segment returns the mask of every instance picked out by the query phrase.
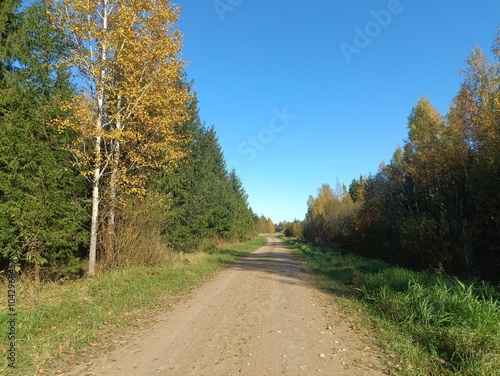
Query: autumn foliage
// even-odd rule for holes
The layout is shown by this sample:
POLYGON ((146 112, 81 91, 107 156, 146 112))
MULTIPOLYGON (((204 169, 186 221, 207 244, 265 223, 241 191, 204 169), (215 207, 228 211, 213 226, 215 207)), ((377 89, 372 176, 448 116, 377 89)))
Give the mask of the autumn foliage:
POLYGON ((214 130, 200 122, 195 94, 186 80, 185 63, 181 58, 182 36, 176 25, 181 10, 169 1, 123 0, 37 0, 22 8, 21 0, 10 0, 0 5, 0 25, 5 31, 0 36, 0 113, 1 117, 0 164, 0 227, 1 262, 14 258, 26 270, 34 269, 41 277, 76 276, 83 274, 83 264, 91 277, 103 268, 119 265, 153 264, 167 258, 170 251, 197 251, 203 243, 244 239, 253 233, 257 219, 249 207, 246 194, 236 174, 228 170, 214 130))
POLYGON ((288 229, 289 233, 318 243, 342 247, 363 255, 382 259, 416 269, 442 269, 455 275, 500 281, 500 110, 500 34, 493 50, 497 62, 487 61, 484 53, 478 49, 474 50, 462 73, 463 81, 459 92, 454 99, 447 115, 441 115, 428 99, 422 98, 413 109, 408 119, 408 137, 403 146, 397 148, 390 163, 381 165, 377 174, 353 180, 348 190, 337 189, 334 193, 329 185, 322 185, 316 197, 310 197, 308 204, 309 209, 305 221, 288 229))

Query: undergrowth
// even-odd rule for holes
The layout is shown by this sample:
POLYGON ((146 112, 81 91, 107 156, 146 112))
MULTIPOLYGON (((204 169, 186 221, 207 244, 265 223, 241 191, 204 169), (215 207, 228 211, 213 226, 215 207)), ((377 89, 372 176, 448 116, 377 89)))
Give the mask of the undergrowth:
POLYGON ((301 254, 318 277, 321 286, 332 294, 346 298, 360 306, 374 323, 381 345, 386 351, 388 372, 404 375, 498 375, 500 368, 500 292, 492 286, 481 282, 464 282, 446 275, 440 271, 430 272, 416 272, 392 266, 383 262, 357 256, 341 250, 335 250, 287 238, 286 243, 301 254))

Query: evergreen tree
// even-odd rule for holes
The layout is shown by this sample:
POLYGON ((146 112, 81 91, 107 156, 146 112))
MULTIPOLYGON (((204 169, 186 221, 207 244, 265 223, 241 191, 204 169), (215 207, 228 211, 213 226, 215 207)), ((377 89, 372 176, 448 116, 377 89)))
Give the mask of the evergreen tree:
POLYGON ((156 188, 169 196, 171 200, 169 217, 166 223, 164 232, 171 245, 176 249, 186 251, 195 251, 203 241, 218 238, 229 239, 244 238, 254 230, 255 222, 254 215, 248 207, 247 197, 240 181, 234 172, 227 171, 223 154, 213 127, 207 127, 202 124, 199 117, 196 98, 189 105, 190 120, 179 130, 184 138, 191 139, 186 149, 186 156, 177 166, 174 172, 165 172, 160 174, 155 184, 156 188))
MULTIPOLYGON (((47 263, 55 273, 58 265, 64 267, 61 272, 79 273, 78 249, 86 239, 83 229, 87 217, 79 204, 84 186, 72 167, 70 154, 62 148, 70 142, 70 135, 60 135, 50 124, 54 119, 67 117, 72 114, 59 108, 60 103, 70 99, 73 94, 67 71, 62 63, 67 53, 66 43, 62 35, 55 30, 47 16, 47 7, 45 1, 38 1, 17 14, 15 20, 8 22, 11 26, 6 37, 2 34, 2 41, 8 40, 8 51, 2 53, 2 74, 0 84, 2 95, 0 126, 0 245, 3 258, 14 257, 35 266, 38 275, 39 268, 47 263)), ((3 14, 1 23, 6 21, 3 14)))
POLYGON ((232 207, 230 203, 230 193, 228 187, 228 178, 224 158, 213 127, 208 128, 200 122, 196 98, 189 104, 189 120, 179 131, 184 138, 190 140, 185 149, 185 158, 179 162, 173 172, 164 172, 160 173, 154 185, 160 191, 170 196, 170 209, 164 232, 168 241, 175 249, 185 251, 196 251, 204 240, 213 239, 217 236, 229 232, 232 221, 232 207))
POLYGON ((231 188, 233 199, 232 201, 235 215, 231 230, 229 236, 234 239, 241 240, 248 239, 251 235, 255 234, 256 229, 257 217, 249 206, 248 197, 244 189, 241 181, 233 169, 229 174, 229 185, 231 188))

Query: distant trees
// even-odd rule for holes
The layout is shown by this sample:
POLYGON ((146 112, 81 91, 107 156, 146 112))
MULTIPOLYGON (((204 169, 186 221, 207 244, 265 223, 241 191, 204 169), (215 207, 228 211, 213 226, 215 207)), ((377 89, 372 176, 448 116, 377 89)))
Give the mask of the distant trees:
POLYGON ((275 230, 275 226, 272 220, 270 219, 272 218, 268 218, 267 223, 267 225, 268 233, 271 234, 275 233, 276 229, 275 230))
MULTIPOLYGON (((363 255, 379 258, 417 269, 442 268, 455 275, 478 277, 493 280, 500 280, 500 96, 500 33, 493 49, 497 62, 491 64, 480 49, 474 50, 463 72, 464 81, 446 116, 442 116, 426 98, 422 98, 413 109, 408 119, 408 139, 402 147, 398 147, 389 165, 381 165, 377 174, 353 180, 346 194, 333 191, 327 184, 319 189, 317 197, 309 197, 308 212, 299 234, 311 241, 345 247, 363 255)), ((297 236, 296 225, 286 230, 297 236)))
POLYGON ((292 221, 294 222, 287 222, 284 227, 284 235, 290 237, 294 237, 301 240, 304 240, 303 223, 304 222, 297 220, 292 221))
POLYGON ((272 234, 276 232, 276 228, 271 218, 266 218, 265 216, 261 215, 262 216, 258 218, 257 227, 257 231, 262 234, 272 234))

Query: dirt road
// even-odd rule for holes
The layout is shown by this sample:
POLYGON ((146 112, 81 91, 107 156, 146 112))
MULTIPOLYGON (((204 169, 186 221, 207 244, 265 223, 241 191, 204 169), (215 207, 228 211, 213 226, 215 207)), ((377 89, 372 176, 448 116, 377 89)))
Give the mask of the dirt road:
POLYGON ((304 267, 278 239, 270 238, 267 245, 218 275, 212 280, 195 291, 188 299, 157 319, 152 327, 121 344, 113 351, 75 369, 70 375, 202 375, 213 376, 224 375, 251 375, 255 376, 294 375, 381 375, 376 370, 377 358, 373 351, 345 319, 341 319, 334 302, 314 287, 311 276, 304 267))

